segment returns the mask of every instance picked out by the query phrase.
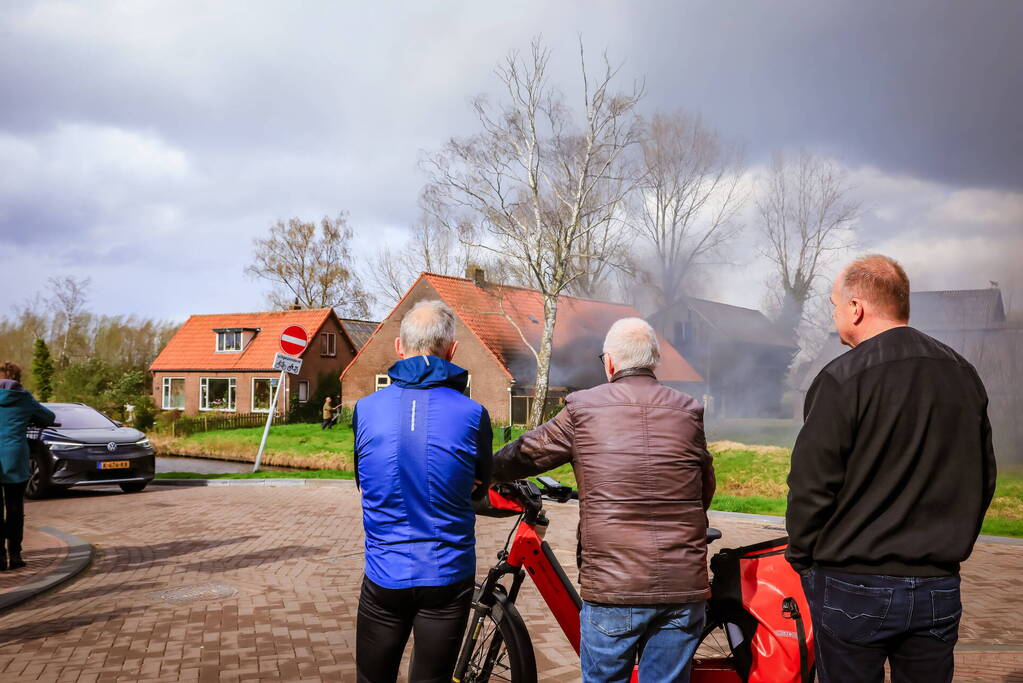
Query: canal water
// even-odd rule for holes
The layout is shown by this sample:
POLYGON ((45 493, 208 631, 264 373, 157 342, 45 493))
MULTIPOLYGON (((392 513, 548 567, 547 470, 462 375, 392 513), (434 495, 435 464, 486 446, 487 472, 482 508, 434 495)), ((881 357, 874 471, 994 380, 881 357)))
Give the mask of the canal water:
MULTIPOLYGON (((200 458, 169 456, 156 456, 156 472, 186 472, 204 474, 218 474, 252 472, 253 463, 200 458)), ((278 467, 262 465, 260 471, 301 471, 295 468, 278 467)))

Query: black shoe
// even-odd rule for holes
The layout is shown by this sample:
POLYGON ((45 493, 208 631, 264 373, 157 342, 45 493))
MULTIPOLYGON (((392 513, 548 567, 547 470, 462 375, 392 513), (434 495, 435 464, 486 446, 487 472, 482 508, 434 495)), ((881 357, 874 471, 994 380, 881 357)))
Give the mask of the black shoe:
POLYGON ((13 570, 22 568, 26 566, 26 563, 22 559, 20 553, 18 554, 11 554, 10 558, 8 563, 9 569, 13 570))

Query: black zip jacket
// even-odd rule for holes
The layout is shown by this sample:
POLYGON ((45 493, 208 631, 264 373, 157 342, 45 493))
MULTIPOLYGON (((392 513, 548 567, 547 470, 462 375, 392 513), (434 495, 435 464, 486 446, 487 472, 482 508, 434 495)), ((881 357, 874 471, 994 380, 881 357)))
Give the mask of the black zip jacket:
POLYGON ((803 427, 793 448, 786 519, 789 536, 788 560, 798 571, 817 566, 839 568, 849 572, 901 576, 954 576, 971 553, 995 489, 996 471, 985 389, 974 368, 953 349, 910 327, 897 327, 869 339, 828 364, 815 379, 806 396, 803 427))

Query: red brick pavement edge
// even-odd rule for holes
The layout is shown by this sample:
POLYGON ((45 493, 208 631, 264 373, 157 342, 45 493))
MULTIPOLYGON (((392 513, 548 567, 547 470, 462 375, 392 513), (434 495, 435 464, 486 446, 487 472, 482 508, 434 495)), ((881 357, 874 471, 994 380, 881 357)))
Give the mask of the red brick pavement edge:
POLYGON ((7 610, 53 588, 74 577, 86 568, 91 561, 92 546, 83 539, 50 527, 26 527, 22 555, 27 567, 0 573, 0 612, 7 610))

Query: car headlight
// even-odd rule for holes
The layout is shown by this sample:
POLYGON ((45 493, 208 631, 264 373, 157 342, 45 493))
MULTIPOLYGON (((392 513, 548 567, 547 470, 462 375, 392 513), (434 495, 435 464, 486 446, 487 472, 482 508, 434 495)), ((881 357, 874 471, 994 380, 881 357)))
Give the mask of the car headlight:
POLYGON ((148 438, 144 438, 134 443, 136 445, 145 448, 151 448, 151 444, 148 438))
POLYGON ((51 451, 67 450, 85 447, 86 444, 78 442, 60 441, 47 441, 46 444, 51 451))

